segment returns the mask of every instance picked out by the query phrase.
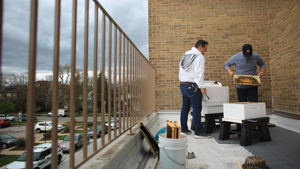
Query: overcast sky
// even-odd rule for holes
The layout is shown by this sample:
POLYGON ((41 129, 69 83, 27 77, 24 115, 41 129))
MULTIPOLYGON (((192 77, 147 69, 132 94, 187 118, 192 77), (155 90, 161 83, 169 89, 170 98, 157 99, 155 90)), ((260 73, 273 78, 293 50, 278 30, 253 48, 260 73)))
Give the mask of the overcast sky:
MULTIPOLYGON (((3 37, 2 70, 3 73, 13 73, 28 72, 28 56, 29 28, 30 6, 30 0, 6 0, 4 3, 4 14, 3 37)), ((126 34, 140 50, 147 59, 149 58, 148 53, 148 0, 127 0, 123 1, 117 0, 98 0, 100 3, 126 34)), ((37 61, 37 79, 51 73, 53 68, 54 18, 54 0, 44 0, 39 1, 38 20, 38 38, 37 61)), ((60 53, 60 64, 64 65, 71 62, 71 35, 72 31, 71 27, 72 21, 72 0, 62 0, 61 9, 61 30, 60 53)), ((77 33, 77 40, 76 67, 83 70, 83 58, 84 48, 83 44, 84 36, 84 12, 85 4, 84 0, 78 0, 77 33)), ((93 51, 94 18, 94 4, 92 0, 90 0, 89 31, 89 69, 93 70, 93 51)), ((99 11, 99 54, 100 56, 101 40, 101 32, 102 12, 99 11)), ((100 62, 97 69, 101 66, 100 62)))

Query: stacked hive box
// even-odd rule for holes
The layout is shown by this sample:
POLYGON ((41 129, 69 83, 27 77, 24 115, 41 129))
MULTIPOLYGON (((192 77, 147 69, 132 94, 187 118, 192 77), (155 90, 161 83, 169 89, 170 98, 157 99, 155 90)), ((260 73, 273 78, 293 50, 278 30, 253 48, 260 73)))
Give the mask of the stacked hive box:
POLYGON ((205 96, 203 96, 202 109, 201 115, 209 114, 222 113, 223 111, 223 103, 229 103, 229 87, 227 86, 222 86, 222 84, 216 81, 207 81, 203 82, 205 83, 207 91, 207 95, 205 96))
POLYGON ((241 124, 242 120, 248 119, 261 118, 267 117, 266 116, 266 107, 265 103, 259 102, 239 102, 237 103, 224 103, 224 116, 223 120, 228 121, 240 122, 241 124))

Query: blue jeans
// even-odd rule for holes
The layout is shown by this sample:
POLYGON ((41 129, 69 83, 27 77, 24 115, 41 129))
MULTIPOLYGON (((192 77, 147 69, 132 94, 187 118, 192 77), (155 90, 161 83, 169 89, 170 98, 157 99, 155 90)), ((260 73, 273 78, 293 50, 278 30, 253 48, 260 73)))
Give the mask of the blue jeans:
POLYGON ((191 105, 193 109, 193 124, 195 128, 194 133, 195 134, 201 134, 203 131, 203 126, 201 123, 202 100, 202 95, 201 91, 197 86, 196 84, 180 84, 180 88, 182 95, 182 102, 183 100, 182 106, 180 119, 181 125, 181 131, 184 132, 188 131, 187 121, 188 119, 188 114, 190 110, 191 105))

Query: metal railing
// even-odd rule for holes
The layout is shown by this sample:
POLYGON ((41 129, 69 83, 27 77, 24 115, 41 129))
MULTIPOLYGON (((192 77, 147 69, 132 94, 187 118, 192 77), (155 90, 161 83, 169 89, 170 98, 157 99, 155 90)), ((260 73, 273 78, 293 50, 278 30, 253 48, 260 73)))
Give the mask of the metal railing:
MULTIPOLYGON (((108 135, 101 131, 101 147, 97 146, 97 137, 93 137, 93 148, 92 152, 88 152, 87 141, 88 113, 87 109, 88 93, 87 89, 88 85, 88 53, 89 31, 89 0, 85 0, 84 45, 83 111, 83 156, 81 161, 75 161, 75 148, 74 144, 75 126, 75 94, 76 48, 77 43, 76 39, 77 25, 77 0, 73 0, 72 15, 72 31, 71 54, 71 71, 70 94, 70 153, 69 168, 78 168, 88 160, 121 135, 128 131, 131 133, 132 128, 136 122, 150 113, 155 109, 155 71, 148 61, 128 37, 97 0, 91 1, 95 4, 94 17, 94 40, 93 93, 101 92, 101 96, 99 99, 95 93, 93 96, 93 119, 94 135, 97 135, 97 117, 98 113, 97 100, 101 100, 101 123, 103 130, 105 127, 106 115, 107 113, 108 129, 108 135), (102 39, 101 56, 98 56, 98 44, 99 24, 103 25, 101 35, 102 39), (97 65, 99 59, 102 63, 100 69, 102 73, 101 88, 97 88, 98 84, 97 77, 99 71, 97 65), (115 127, 111 130, 111 117, 115 122, 119 120, 119 128, 115 127), (105 104, 105 94, 108 93, 108 109, 106 113, 105 104), (105 89, 105 78, 108 78, 108 89, 105 89), (99 19, 98 11, 102 12, 102 19, 99 19), (108 59, 108 70, 106 74, 106 59, 108 59), (119 116, 115 117, 118 109, 119 116), (124 117, 120 117, 123 110, 124 117), (107 29, 107 20, 109 29, 107 29), (105 37, 108 33, 108 39, 105 37)), ((26 160, 26 168, 33 168, 33 164, 34 128, 34 117, 36 96, 35 92, 37 49, 38 0, 31 0, 30 11, 29 54, 28 73, 27 105, 26 148, 27 153, 26 160)), ((58 111, 59 82, 58 77, 59 71, 60 49, 61 11, 61 0, 55 0, 54 34, 53 61, 53 79, 52 102, 52 112, 58 111)), ((52 128, 52 150, 51 169, 57 168, 57 154, 58 132, 57 127, 52 128)), ((2 54, 3 14, 3 1, 1 1, 1 23, 0 48, 2 54)), ((52 120, 53 127, 59 125, 57 113, 53 113, 52 120)), ((0 74, 1 72, 1 65, 2 55, 0 55, 0 74)))

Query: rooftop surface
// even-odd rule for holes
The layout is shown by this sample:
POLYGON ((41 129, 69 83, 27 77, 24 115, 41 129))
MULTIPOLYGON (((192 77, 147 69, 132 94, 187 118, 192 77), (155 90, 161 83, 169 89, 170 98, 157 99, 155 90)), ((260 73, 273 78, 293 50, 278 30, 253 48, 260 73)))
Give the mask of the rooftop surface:
MULTIPOLYGON (((267 115, 270 117, 270 122, 277 125, 276 127, 269 127, 269 130, 272 140, 267 142, 263 142, 258 139, 252 139, 252 145, 246 146, 240 146, 240 139, 237 134, 231 135, 229 140, 219 140, 220 129, 215 129, 212 134, 213 138, 207 139, 194 139, 193 134, 187 135, 187 152, 194 152, 195 158, 186 160, 186 169, 193 169, 197 168, 206 169, 238 169, 237 161, 244 165, 247 156, 257 156, 263 158, 266 162, 267 166, 273 169, 300 169, 300 128, 289 129, 282 123, 284 127, 280 127, 280 123, 277 124, 273 122, 279 122, 278 118, 271 115, 267 115)), ((170 112, 163 112, 162 114, 158 113, 158 117, 157 124, 150 130, 153 135, 161 128, 166 125, 165 124, 166 117, 169 120, 179 121, 179 117, 175 112, 172 116, 170 112)), ((155 166, 155 159, 153 155, 149 160, 145 168, 149 168, 155 166)), ((290 121, 289 123, 285 122, 291 126, 297 126, 300 121, 290 121), (295 122, 295 125, 291 124, 295 122)), ((160 169, 161 167, 160 160, 158 160, 155 168, 160 169)), ((181 153, 175 150, 174 153, 181 153)))

